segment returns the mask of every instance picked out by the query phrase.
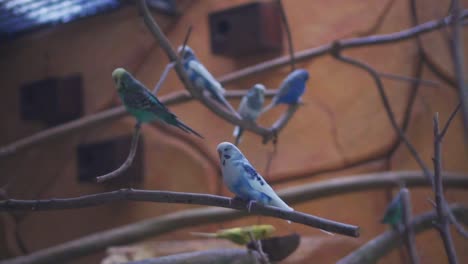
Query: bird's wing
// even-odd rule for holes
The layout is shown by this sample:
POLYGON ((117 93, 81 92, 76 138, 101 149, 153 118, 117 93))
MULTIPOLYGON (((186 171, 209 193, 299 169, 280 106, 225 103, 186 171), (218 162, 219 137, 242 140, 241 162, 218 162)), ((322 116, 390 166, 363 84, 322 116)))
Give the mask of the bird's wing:
POLYGON ((214 89, 214 91, 212 91, 222 95, 225 93, 225 90, 221 85, 211 74, 199 61, 195 60, 190 60, 188 63, 189 68, 195 73, 205 79, 209 83, 211 84, 210 87, 205 87, 210 89, 214 89))
POLYGON ((292 86, 292 84, 289 80, 285 80, 281 85, 277 93, 274 97, 274 99, 278 100, 280 98, 288 94, 292 86))
POLYGON ((271 197, 272 193, 276 195, 273 190, 258 172, 251 166, 249 162, 245 160, 245 161, 241 163, 242 169, 244 173, 243 174, 246 178, 251 188, 264 194, 270 197, 271 197))

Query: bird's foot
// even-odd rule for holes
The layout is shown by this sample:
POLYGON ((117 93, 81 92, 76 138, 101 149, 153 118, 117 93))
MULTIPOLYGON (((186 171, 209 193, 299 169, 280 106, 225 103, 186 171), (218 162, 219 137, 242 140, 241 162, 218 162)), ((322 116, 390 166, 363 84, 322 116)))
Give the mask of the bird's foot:
POLYGON ((251 200, 248 202, 247 209, 249 213, 250 213, 252 205, 257 202, 253 201, 255 200, 251 200))

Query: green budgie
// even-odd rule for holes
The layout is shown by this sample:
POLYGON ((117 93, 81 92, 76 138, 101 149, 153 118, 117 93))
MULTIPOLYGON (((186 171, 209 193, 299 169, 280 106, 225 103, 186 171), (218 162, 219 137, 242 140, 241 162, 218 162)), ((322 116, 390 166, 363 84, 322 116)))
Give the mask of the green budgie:
POLYGON ((391 202, 388 206, 382 219, 381 222, 385 224, 388 224, 395 228, 402 222, 403 207, 402 204, 402 196, 400 191, 391 202))
POLYGON ((267 238, 271 236, 276 230, 274 226, 270 225, 251 225, 253 226, 239 227, 219 230, 218 232, 214 233, 209 233, 191 232, 192 235, 210 238, 220 238, 230 240, 230 241, 239 245, 244 245, 248 244, 251 240, 249 234, 251 232, 254 239, 259 240, 267 238))
POLYGON ((159 120, 169 124, 175 126, 188 133, 192 133, 202 138, 204 138, 201 135, 177 119, 177 116, 172 113, 141 83, 123 68, 118 68, 113 71, 112 76, 115 82, 119 95, 125 106, 127 111, 135 117, 139 123, 145 123, 152 122, 156 120, 159 120))

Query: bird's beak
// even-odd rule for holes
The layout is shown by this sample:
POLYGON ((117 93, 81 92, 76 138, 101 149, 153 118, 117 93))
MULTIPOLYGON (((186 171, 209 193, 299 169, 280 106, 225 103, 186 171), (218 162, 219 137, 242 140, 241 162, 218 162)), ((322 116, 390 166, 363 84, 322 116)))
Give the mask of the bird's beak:
POLYGON ((220 150, 217 151, 218 153, 220 161, 222 158, 222 151, 220 150))

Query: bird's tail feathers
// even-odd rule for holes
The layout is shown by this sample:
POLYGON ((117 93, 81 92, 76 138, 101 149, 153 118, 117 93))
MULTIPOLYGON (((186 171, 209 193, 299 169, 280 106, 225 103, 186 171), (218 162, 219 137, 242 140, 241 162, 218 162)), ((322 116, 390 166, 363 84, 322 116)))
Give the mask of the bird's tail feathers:
POLYGON ((190 232, 191 235, 200 237, 211 238, 216 238, 217 236, 217 234, 215 233, 211 233, 195 232, 190 232))
POLYGON ((203 139, 205 138, 200 134, 191 128, 187 125, 182 122, 183 121, 177 120, 176 126, 182 130, 188 133, 190 133, 194 134, 199 137, 203 139))

